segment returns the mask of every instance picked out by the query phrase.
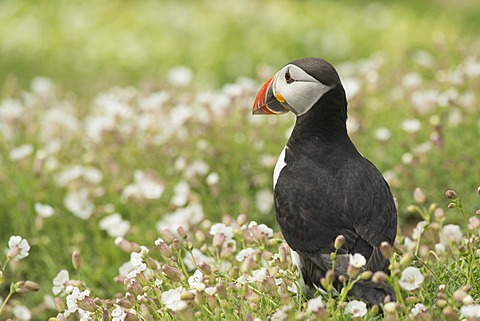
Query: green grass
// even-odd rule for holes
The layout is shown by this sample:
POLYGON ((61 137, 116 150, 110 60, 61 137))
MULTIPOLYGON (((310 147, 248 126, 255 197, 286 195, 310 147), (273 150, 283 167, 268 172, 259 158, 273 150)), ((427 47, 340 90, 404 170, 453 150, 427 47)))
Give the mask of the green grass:
MULTIPOLYGON (((241 213, 278 231, 273 210, 262 212, 257 200, 270 205, 272 169, 294 120, 291 114, 280 117, 251 117, 251 104, 259 84, 287 62, 303 56, 320 56, 334 63, 344 81, 358 84, 358 93, 349 100, 350 135, 360 151, 385 173, 399 204, 399 240, 405 237, 422 217, 414 208, 413 190, 420 186, 428 199, 417 208, 434 203, 446 210, 446 222, 429 217, 428 238, 421 242, 424 247, 417 255, 429 265, 420 268, 427 277, 419 293, 400 292, 406 303, 397 312, 401 319, 416 302, 426 302, 431 316, 440 317, 444 308, 436 306, 439 284, 447 284, 446 305, 458 313, 462 304, 453 300, 453 293, 467 284, 474 299, 478 298, 477 281, 472 277, 474 250, 461 253, 455 249, 435 261, 427 249, 435 251, 433 237, 437 243, 438 225, 460 224, 466 236, 466 225, 460 211, 448 210, 444 192, 452 187, 462 197, 466 216, 471 217, 480 206, 476 191, 479 185, 478 140, 480 136, 479 75, 470 74, 469 61, 480 62, 477 35, 480 7, 474 2, 412 2, 364 3, 353 1, 331 2, 247 1, 233 6, 220 1, 202 2, 123 2, 39 1, 22 2, 5 0, 0 3, 0 222, 0 243, 5 248, 11 235, 22 235, 32 246, 28 257, 18 262, 9 262, 0 286, 0 298, 6 298, 12 282, 29 279, 41 284, 38 292, 13 295, 0 319, 10 317, 14 305, 25 305, 33 311, 33 320, 43 320, 58 313, 43 306, 44 295, 51 294, 52 280, 61 269, 69 269, 71 278, 82 280, 96 298, 111 299, 125 291, 124 284, 113 282, 119 268, 130 256, 117 248, 112 237, 98 227, 101 219, 116 211, 131 224, 126 239, 151 248, 160 234, 155 225, 169 214, 188 205, 201 204, 206 220, 214 224, 228 215, 235 218, 241 213), (122 192, 133 182, 136 169, 146 171, 166 188, 159 199, 122 199, 122 192), (86 189, 96 209, 88 220, 74 216, 64 203, 67 193, 86 189), (63 185, 58 183, 58 174, 74 165, 96 168, 104 175, 99 182, 81 176, 63 185), (167 80, 170 67, 184 65, 193 71, 193 81, 185 87, 176 87, 167 80), (186 203, 173 204, 174 187, 182 180, 189 186, 186 203), (52 205, 55 215, 40 219, 33 208, 36 202, 52 205), (87 124, 104 119, 114 124, 96 137, 87 124), (24 144, 31 144, 33 152, 18 160, 11 160, 11 151, 24 144), (409 135, 401 126, 405 119, 419 119, 420 131, 409 135), (425 99, 416 108, 411 99, 435 89, 430 107, 425 99), (148 109, 144 102, 161 92, 167 95, 164 101, 148 109), (83 264, 78 272, 71 266, 72 251, 80 251, 83 264), (375 138, 377 128, 388 128, 392 136, 385 142, 375 138), (404 76, 414 72, 422 82, 410 87, 404 76), (43 89, 31 82, 37 75, 50 78, 43 89), (207 169, 195 175, 187 172, 199 162, 207 165, 207 169), (219 183, 207 183, 208 174, 218 173, 219 183), (452 98, 443 107, 441 97, 450 92, 452 98), (422 55, 429 57, 426 65, 419 62, 422 55), (127 111, 112 118, 113 110, 127 111), (181 114, 186 119, 175 126, 181 114)), ((188 303, 188 311, 205 319, 248 317, 267 319, 271 313, 291 303, 290 317, 305 310, 305 302, 295 296, 271 291, 259 301, 245 296, 248 288, 235 289, 228 287, 228 301, 217 296, 213 304, 188 303)), ((191 229, 208 235, 204 241, 191 234, 187 240, 215 258, 207 223, 193 223, 191 229)), ((234 256, 249 243, 236 231, 237 252, 222 259, 240 267, 234 256)), ((267 240, 249 245, 263 251, 278 252, 277 241, 267 240)), ((175 313, 166 309, 158 300, 152 303, 149 313, 158 308, 163 318, 175 318, 175 313)), ((332 316, 344 310, 332 308, 339 299, 324 297, 326 311, 332 316)), ((206 286, 233 281, 224 274, 215 274, 206 286)), ((161 292, 187 283, 168 280, 158 274, 164 281, 161 292)), ((171 262, 152 249, 151 257, 159 262, 181 265, 180 261, 171 262)), ((296 276, 282 274, 283 282, 290 284, 296 276)), ((263 291, 262 285, 253 284, 251 290, 263 291)), ((375 311, 369 310, 366 320, 374 318, 375 311)), ((182 258, 189 246, 182 242, 182 258)), ((269 261, 274 275, 277 264, 269 261)), ((263 262, 257 258, 253 271, 263 262)))

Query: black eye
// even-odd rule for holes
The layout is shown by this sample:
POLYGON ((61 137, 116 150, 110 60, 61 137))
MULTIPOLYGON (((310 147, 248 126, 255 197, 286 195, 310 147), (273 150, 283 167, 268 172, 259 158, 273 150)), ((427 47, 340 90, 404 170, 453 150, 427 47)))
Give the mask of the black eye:
POLYGON ((288 84, 292 83, 294 80, 291 76, 288 70, 285 74, 285 79, 288 84))

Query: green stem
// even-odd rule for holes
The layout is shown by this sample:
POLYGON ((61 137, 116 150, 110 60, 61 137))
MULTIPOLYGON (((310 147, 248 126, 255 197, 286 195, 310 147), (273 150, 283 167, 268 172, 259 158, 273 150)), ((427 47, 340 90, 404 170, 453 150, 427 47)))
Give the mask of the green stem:
POLYGON ((13 293, 12 288, 13 284, 12 282, 12 286, 11 286, 9 294, 7 296, 3 302, 0 308, 0 315, 1 315, 7 303, 11 297, 13 293))

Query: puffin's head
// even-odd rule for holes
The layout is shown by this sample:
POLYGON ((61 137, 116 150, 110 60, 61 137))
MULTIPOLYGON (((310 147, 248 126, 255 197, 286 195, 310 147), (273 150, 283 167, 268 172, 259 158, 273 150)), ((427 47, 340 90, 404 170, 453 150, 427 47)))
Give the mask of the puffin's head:
POLYGON ((292 62, 288 64, 279 71, 262 86, 256 97, 252 110, 253 114, 282 114, 291 111, 297 116, 304 114, 318 102, 324 94, 341 83, 339 76, 331 64, 320 58, 303 58, 292 62))

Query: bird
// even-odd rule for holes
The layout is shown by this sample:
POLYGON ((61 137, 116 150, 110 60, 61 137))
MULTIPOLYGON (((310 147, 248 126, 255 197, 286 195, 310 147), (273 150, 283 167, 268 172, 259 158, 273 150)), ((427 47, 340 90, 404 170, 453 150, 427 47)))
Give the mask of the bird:
MULTIPOLYGON (((290 136, 275 165, 273 182, 274 188, 273 198, 276 217, 281 231, 291 250, 292 261, 299 269, 303 287, 308 296, 322 288, 321 281, 334 264, 334 288, 340 291, 344 283, 341 278, 348 280, 348 266, 352 255, 359 253, 366 259, 364 270, 373 272, 380 271, 389 274, 389 260, 382 252, 382 245, 394 246, 397 229, 397 210, 390 187, 378 169, 358 151, 348 134, 346 123, 347 119, 347 100, 345 91, 338 73, 330 63, 320 58, 309 57, 296 60, 287 64, 261 87, 254 101, 252 111, 253 115, 278 115, 292 112, 297 117, 290 136), (343 245, 336 251, 334 241, 342 235, 343 245), (335 251, 336 255, 335 263, 331 257, 335 251)), ((391 286, 384 281, 358 280, 350 290, 347 296, 358 298, 375 306, 395 299, 395 294, 391 286)))

